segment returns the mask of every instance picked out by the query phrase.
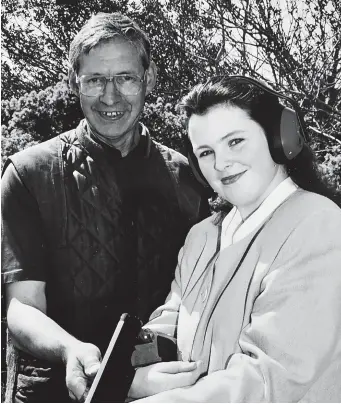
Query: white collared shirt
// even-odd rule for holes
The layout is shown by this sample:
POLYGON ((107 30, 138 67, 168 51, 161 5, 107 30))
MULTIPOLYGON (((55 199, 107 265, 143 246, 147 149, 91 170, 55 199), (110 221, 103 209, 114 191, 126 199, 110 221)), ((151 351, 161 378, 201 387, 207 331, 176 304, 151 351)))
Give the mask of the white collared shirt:
POLYGON ((267 217, 271 215, 278 206, 286 199, 298 189, 298 186, 294 183, 290 177, 288 177, 280 183, 251 215, 243 222, 241 215, 237 208, 235 206, 224 219, 222 223, 221 244, 221 250, 231 245, 247 236, 261 224, 265 221, 267 217))

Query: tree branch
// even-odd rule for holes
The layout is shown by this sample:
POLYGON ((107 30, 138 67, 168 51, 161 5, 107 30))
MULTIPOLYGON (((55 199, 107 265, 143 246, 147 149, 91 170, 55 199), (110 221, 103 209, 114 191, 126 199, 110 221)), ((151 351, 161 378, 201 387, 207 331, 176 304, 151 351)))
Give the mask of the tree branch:
POLYGON ((341 140, 338 139, 333 136, 322 132, 318 130, 311 126, 309 126, 307 127, 315 133, 321 136, 326 137, 333 140, 334 141, 340 144, 341 146, 341 140))

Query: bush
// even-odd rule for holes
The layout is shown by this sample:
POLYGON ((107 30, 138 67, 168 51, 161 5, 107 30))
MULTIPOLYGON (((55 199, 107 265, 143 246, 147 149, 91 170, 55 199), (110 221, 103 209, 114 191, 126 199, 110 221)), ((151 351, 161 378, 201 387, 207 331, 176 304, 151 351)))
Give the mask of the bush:
POLYGON ((341 193, 341 144, 336 144, 338 145, 331 146, 329 150, 324 154, 322 163, 320 165, 324 178, 329 182, 336 186, 337 190, 341 193))
POLYGON ((181 117, 177 114, 175 105, 177 104, 166 98, 158 97, 155 102, 147 102, 144 109, 142 120, 151 132, 151 136, 157 141, 176 150, 183 150, 183 142, 184 128, 181 117))
POLYGON ((47 140, 55 136, 76 126, 79 121, 82 117, 82 113, 77 98, 70 92, 67 82, 67 76, 61 75, 60 80, 55 86, 46 88, 38 93, 34 91, 26 94, 18 99, 13 98, 9 101, 3 100, 1 104, 2 116, 2 134, 3 138, 2 149, 2 164, 10 155, 42 141, 47 140))

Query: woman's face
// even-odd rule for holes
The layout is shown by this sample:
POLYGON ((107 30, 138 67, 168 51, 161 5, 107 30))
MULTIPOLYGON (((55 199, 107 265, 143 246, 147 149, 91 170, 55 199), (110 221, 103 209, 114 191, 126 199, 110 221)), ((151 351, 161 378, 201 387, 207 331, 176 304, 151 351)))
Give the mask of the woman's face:
POLYGON ((189 137, 193 146, 194 153, 198 160, 201 171, 213 189, 221 196, 237 207, 243 218, 252 213, 286 176, 284 169, 274 163, 270 154, 266 136, 261 126, 251 118, 246 111, 238 107, 225 104, 219 104, 209 109, 204 115, 192 115, 189 121, 189 137))

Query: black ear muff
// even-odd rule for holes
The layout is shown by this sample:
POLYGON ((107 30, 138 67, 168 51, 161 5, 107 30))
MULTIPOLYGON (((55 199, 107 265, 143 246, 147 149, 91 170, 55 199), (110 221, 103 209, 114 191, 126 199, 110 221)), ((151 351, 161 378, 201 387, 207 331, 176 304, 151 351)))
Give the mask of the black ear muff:
POLYGON ((188 161, 194 176, 198 182, 206 188, 210 187, 204 176, 202 174, 198 165, 198 163, 196 157, 192 154, 194 153, 188 153, 188 161))
POLYGON ((285 156, 287 160, 291 160, 294 158, 302 151, 304 143, 303 136, 301 135, 300 126, 297 116, 296 112, 290 108, 284 107, 282 111, 280 123, 280 129, 281 145, 285 156))
POLYGON ((208 189, 212 189, 211 188, 210 186, 201 172, 198 161, 195 155, 194 154, 192 145, 188 137, 189 136, 185 136, 184 141, 185 145, 186 153, 190 167, 194 176, 199 183, 203 186, 208 189))
POLYGON ((196 157, 193 152, 194 151, 191 151, 187 153, 187 155, 188 161, 192 172, 195 178, 198 182, 200 185, 204 187, 203 194, 207 199, 211 198, 215 195, 215 191, 213 189, 209 184, 203 175, 199 167, 199 165, 196 157))
POLYGON ((272 134, 269 140, 269 146, 272 158, 278 164, 284 164, 289 160, 294 159, 301 151, 304 144, 304 140, 301 134, 300 125, 297 115, 295 111, 280 104, 281 110, 278 114, 278 119, 275 120, 274 125, 271 130, 272 134))
POLYGON ((268 140, 271 156, 276 164, 285 164, 288 160, 292 160, 300 153, 303 148, 304 141, 301 134, 300 125, 295 111, 280 104, 281 109, 278 114, 278 119, 275 120, 274 125, 271 129, 272 134, 268 140))

